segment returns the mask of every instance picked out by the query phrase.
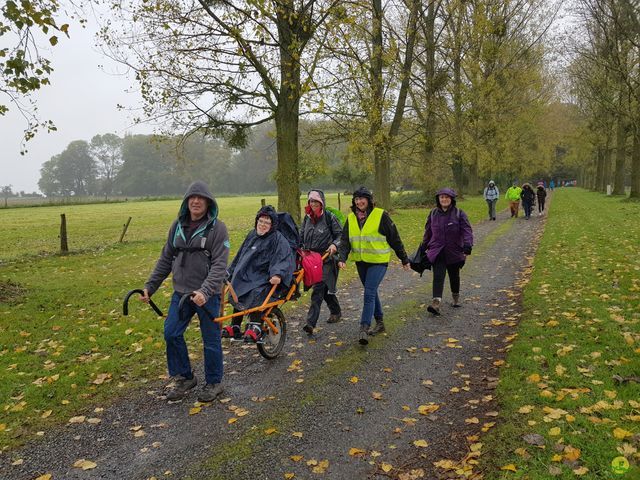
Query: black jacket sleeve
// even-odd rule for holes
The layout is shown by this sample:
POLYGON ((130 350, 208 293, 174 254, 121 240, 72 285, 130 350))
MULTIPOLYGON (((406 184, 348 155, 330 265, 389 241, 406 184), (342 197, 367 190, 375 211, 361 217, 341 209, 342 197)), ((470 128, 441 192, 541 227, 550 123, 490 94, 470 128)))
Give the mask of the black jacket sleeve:
POLYGON ((338 247, 339 257, 339 261, 346 262, 346 261, 351 250, 351 245, 349 239, 349 223, 348 225, 349 220, 347 219, 342 229, 340 241, 338 247))
POLYGON ((408 257, 396 226, 389 215, 388 212, 384 211, 382 217, 379 229, 379 233, 385 236, 386 240, 394 251, 396 255, 404 265, 409 263, 408 257))

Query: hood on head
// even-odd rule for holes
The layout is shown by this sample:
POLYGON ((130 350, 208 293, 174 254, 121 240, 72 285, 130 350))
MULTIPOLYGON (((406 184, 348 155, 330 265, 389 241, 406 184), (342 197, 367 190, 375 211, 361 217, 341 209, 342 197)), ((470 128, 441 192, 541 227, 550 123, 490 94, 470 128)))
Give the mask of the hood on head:
POLYGON ((525 182, 522 186, 523 189, 527 188, 531 189, 532 188, 530 184, 527 182, 525 182))
POLYGON ((270 205, 266 205, 259 210, 256 215, 254 224, 254 228, 256 228, 258 219, 262 216, 270 216, 272 223, 271 228, 268 233, 272 232, 277 230, 278 226, 278 217, 277 212, 274 207, 270 205))
POLYGON ((315 190, 310 190, 308 193, 308 205, 311 200, 315 200, 321 202, 322 206, 322 208, 324 208, 326 204, 324 192, 320 190, 314 189, 315 190))
POLYGON ((355 204, 355 198, 358 197, 367 198, 369 203, 369 209, 373 209, 375 205, 373 198, 373 193, 369 189, 364 186, 361 186, 353 192, 352 203, 351 210, 356 213, 357 208, 355 204))
POLYGON ((218 213, 218 206, 206 183, 202 181, 194 181, 187 189, 182 202, 179 212, 179 217, 181 220, 185 218, 189 215, 188 202, 189 197, 196 195, 200 196, 208 200, 208 213, 212 220, 216 220, 218 213))
POLYGON ((443 194, 448 196, 452 199, 451 206, 454 207, 456 206, 456 198, 457 194, 456 193, 453 189, 449 188, 443 188, 439 190, 438 191, 435 196, 435 200, 437 207, 441 209, 442 207, 439 200, 439 195, 443 194))
POLYGON ((488 183, 489 186, 495 186, 495 182, 492 180, 491 179, 488 183))

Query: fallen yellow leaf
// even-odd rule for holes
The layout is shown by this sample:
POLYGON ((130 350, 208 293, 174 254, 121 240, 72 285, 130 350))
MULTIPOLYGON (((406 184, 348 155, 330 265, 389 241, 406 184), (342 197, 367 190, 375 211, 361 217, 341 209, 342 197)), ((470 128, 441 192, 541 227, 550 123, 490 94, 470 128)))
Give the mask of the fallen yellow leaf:
POLYGON ((301 455, 292 455, 290 458, 291 460, 295 462, 299 462, 304 457, 301 455))
POLYGON ((391 471, 393 468, 394 467, 390 464, 386 463, 382 463, 380 467, 383 471, 383 472, 387 473, 391 471))
POLYGON ((73 467, 82 469, 83 470, 87 470, 95 468, 97 464, 91 461, 83 459, 81 459, 76 461, 73 465, 73 467))
POLYGON ((200 413, 201 409, 201 407, 197 406, 199 407, 194 407, 190 408, 189 413, 189 415, 194 415, 200 413))
POLYGON ((516 472, 517 470, 516 466, 513 464, 509 464, 504 466, 503 466, 499 469, 504 470, 506 470, 516 472))
POLYGON ((266 435, 270 435, 276 432, 277 431, 276 428, 269 428, 264 431, 264 432, 266 435))
POLYGON ((422 439, 421 439, 413 442, 413 445, 417 447, 421 447, 424 448, 428 447, 429 443, 422 439))
POLYGON ((350 382, 354 384, 359 382, 357 381, 359 380, 357 376, 353 376, 350 378, 350 382))
POLYGON ((622 440, 628 437, 634 436, 632 432, 631 432, 618 427, 614 429, 613 434, 616 439, 622 440))
POLYGON ((295 476, 295 474, 293 473, 285 473, 284 476, 285 479, 290 480, 288 479, 293 479, 295 476))
POLYGON ((362 449, 356 448, 351 448, 349 451, 349 455, 352 456, 361 456, 366 454, 366 451, 362 449))
POLYGON ((293 431, 292 436, 299 438, 302 438, 303 437, 303 433, 301 432, 294 432, 293 431))

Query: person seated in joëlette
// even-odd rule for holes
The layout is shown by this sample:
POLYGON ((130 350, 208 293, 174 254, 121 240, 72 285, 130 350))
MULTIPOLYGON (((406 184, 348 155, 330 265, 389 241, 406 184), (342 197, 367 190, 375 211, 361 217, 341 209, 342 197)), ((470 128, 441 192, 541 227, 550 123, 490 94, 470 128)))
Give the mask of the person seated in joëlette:
MULTIPOLYGON (((293 273, 295 269, 295 254, 285 236, 278 231, 278 214, 272 206, 268 205, 259 210, 255 218, 254 228, 246 237, 228 269, 229 276, 231 285, 237 297, 237 301, 231 300, 235 313, 261 305, 274 285, 278 286, 274 294, 276 297, 287 291, 293 281, 293 273)), ((262 334, 260 327, 262 312, 254 312, 249 315, 251 327, 243 332, 241 328, 243 316, 234 317, 231 325, 224 327, 222 333, 223 338, 245 339, 245 341, 257 342, 262 334)))

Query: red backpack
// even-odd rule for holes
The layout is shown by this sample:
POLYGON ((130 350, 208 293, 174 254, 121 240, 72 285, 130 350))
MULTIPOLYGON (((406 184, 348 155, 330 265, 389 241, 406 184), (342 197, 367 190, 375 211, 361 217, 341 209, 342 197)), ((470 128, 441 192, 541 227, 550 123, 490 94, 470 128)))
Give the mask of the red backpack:
POLYGON ((322 281, 323 273, 323 262, 322 257, 319 253, 312 251, 299 249, 298 253, 300 256, 300 265, 304 270, 303 280, 305 288, 309 288, 322 281))

